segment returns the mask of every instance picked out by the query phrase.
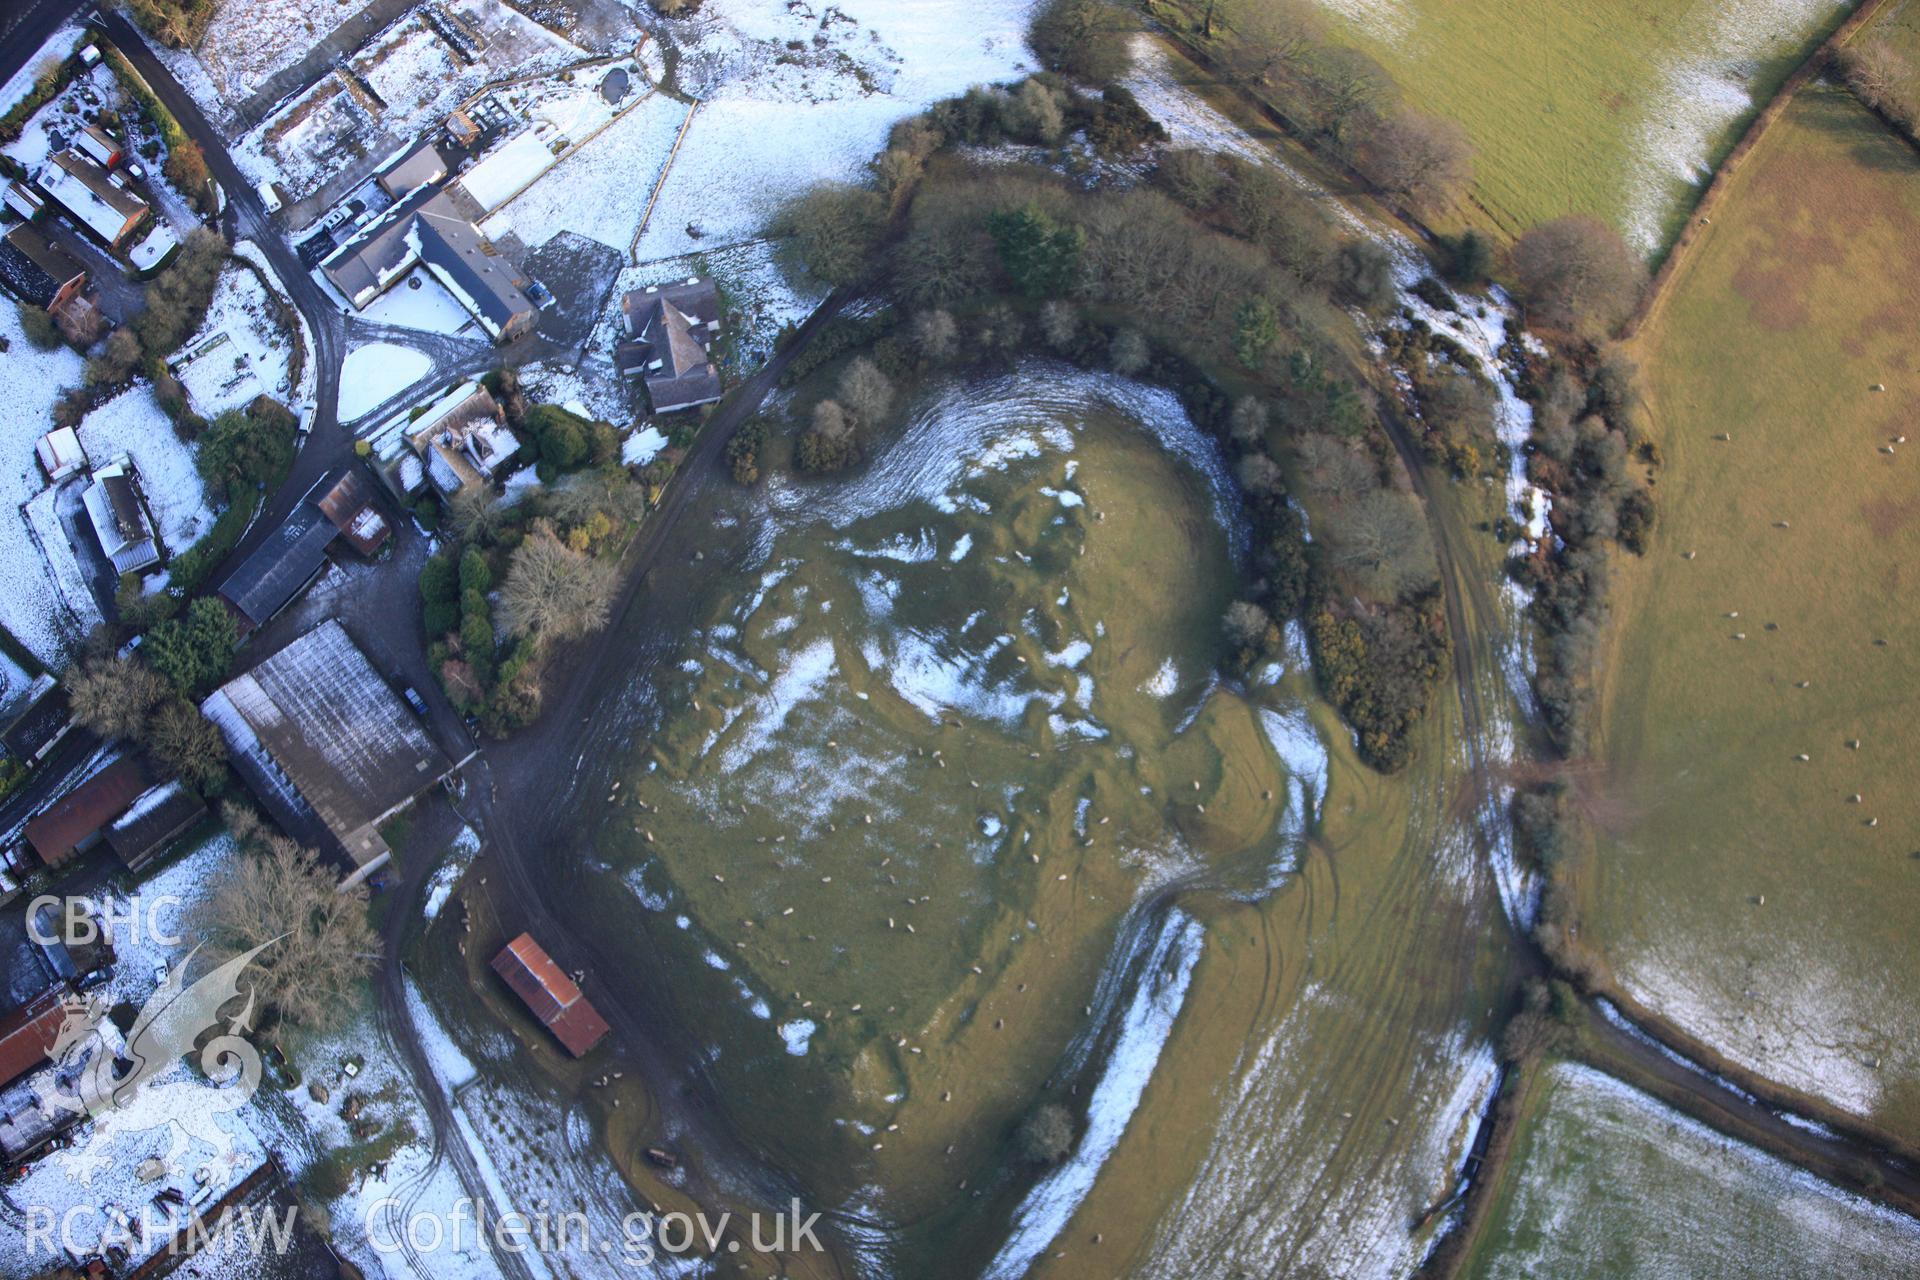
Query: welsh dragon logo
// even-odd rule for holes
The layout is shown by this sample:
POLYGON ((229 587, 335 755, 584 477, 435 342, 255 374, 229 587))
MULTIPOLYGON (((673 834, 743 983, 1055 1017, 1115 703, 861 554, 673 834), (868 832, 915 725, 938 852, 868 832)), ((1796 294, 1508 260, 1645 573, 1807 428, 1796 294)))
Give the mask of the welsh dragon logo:
POLYGON ((108 1153, 119 1136, 170 1128, 170 1144, 162 1160, 173 1170, 195 1140, 213 1149, 215 1162, 240 1160, 232 1135, 214 1119, 243 1107, 253 1097, 261 1077, 260 1051, 244 1036, 252 1027, 254 988, 245 988, 245 1004, 217 1035, 198 1043, 221 1025, 221 1010, 242 996, 240 974, 271 942, 230 959, 187 986, 185 978, 201 946, 196 945, 143 1004, 123 1042, 99 997, 70 997, 63 1001, 64 1019, 48 1055, 60 1069, 35 1084, 43 1107, 50 1115, 65 1110, 93 1121, 85 1141, 55 1154, 79 1184, 90 1186, 95 1173, 113 1162, 108 1153), (190 1079, 159 1080, 182 1058, 194 1054, 198 1044, 198 1066, 215 1088, 190 1079))

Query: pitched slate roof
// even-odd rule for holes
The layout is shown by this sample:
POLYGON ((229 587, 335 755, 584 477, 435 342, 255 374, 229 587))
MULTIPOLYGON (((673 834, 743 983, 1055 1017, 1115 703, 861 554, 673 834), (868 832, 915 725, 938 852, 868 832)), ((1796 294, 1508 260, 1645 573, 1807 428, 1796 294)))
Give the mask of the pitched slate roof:
POLYGON ((666 412, 716 400, 722 395, 722 383, 706 349, 720 328, 720 301, 711 279, 694 278, 679 284, 633 291, 623 297, 622 308, 628 339, 616 346, 615 364, 623 376, 644 378, 655 412, 666 412))
POLYGON ((78 277, 84 277, 85 270, 59 247, 51 243, 34 227, 23 223, 10 231, 0 242, 0 282, 19 297, 37 306, 46 307, 62 287, 78 277))
POLYGON ((63 798, 26 823, 24 837, 47 866, 60 866, 116 817, 126 810, 148 785, 149 779, 143 767, 132 757, 122 756, 78 785, 63 798))
POLYGON ((131 192, 116 185, 108 178, 107 171, 79 152, 69 150, 54 154, 38 179, 39 186, 71 214, 109 243, 117 243, 127 230, 148 208, 145 202, 131 192))
POLYGON ((262 800, 296 839, 307 839, 314 820, 362 867, 387 851, 373 827, 449 771, 448 760, 338 622, 330 619, 219 688, 201 706, 225 737, 234 762, 262 800))
POLYGON ((324 564, 326 549, 340 531, 316 505, 302 502, 222 583, 216 592, 256 627, 275 616, 311 582, 324 564))
POLYGON ((397 153, 375 176, 379 184, 392 198, 404 196, 446 175, 447 167, 446 162, 430 139, 423 139, 413 147, 397 153))
POLYGON ((167 844, 205 816, 208 811, 199 796, 177 778, 150 788, 134 799, 127 809, 108 826, 104 841, 125 866, 137 870, 163 850, 167 844))
POLYGON ((580 1057, 592 1049, 610 1029, 572 979, 566 975, 529 933, 523 933, 494 957, 491 965, 536 1016, 557 1037, 573 1057, 580 1057))
POLYGON ((497 337, 516 320, 533 314, 535 307, 523 290, 530 282, 471 222, 424 207, 416 221, 420 258, 497 337))

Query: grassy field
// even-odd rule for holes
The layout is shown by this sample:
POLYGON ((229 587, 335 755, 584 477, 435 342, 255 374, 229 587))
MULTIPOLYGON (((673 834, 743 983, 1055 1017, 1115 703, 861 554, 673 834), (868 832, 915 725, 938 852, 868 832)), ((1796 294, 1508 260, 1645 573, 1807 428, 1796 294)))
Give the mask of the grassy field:
POLYGON ((1755 1150, 1735 1143, 1601 1073, 1579 1065, 1549 1066, 1530 1100, 1480 1245, 1460 1273, 1483 1280, 1544 1276, 1615 1277, 1766 1276, 1782 1280, 1910 1276, 1920 1264, 1920 1229, 1913 1221, 1855 1199, 1755 1150))
POLYGON ((1621 566, 1596 768, 1586 777, 1587 804, 1601 835, 1587 895, 1589 928, 1626 991, 1759 1072, 1912 1136, 1920 1128, 1920 1000, 1908 979, 1920 955, 1920 796, 1910 783, 1920 753, 1920 619, 1911 606, 1920 533, 1919 444, 1890 444, 1920 426, 1920 259, 1920 163, 1845 94, 1815 87, 1800 95, 1736 178, 1721 213, 1638 343, 1653 435, 1668 456, 1659 483, 1660 524, 1646 559, 1621 566))
MULTIPOLYGON (((1733 142, 1746 115, 1767 96, 1844 13, 1836 0, 1537 0, 1319 0, 1339 34, 1376 57, 1397 80, 1410 104, 1460 122, 1478 144, 1473 209, 1460 210, 1459 222, 1493 226, 1509 237, 1540 221, 1575 212, 1601 215, 1651 254, 1666 246, 1685 217, 1697 182, 1733 142)), ((1191 13, 1198 0, 1180 0, 1191 13)))
POLYGON ((1913 0, 1893 0, 1853 42, 1855 46, 1876 38, 1883 38, 1904 54, 1910 61, 1920 61, 1920 4, 1913 0))

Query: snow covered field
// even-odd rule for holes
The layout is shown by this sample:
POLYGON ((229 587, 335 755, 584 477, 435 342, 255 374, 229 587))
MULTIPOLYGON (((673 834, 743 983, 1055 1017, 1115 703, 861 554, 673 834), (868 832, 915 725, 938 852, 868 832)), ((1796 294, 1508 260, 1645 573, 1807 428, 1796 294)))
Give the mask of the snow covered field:
MULTIPOLYGON (((525 175, 507 175, 478 191, 467 187, 489 209, 522 187, 526 189, 500 212, 525 245, 537 247, 561 231, 574 231, 625 253, 673 142, 689 110, 686 104, 656 93, 610 126, 576 153, 528 187, 525 175)), ((532 135, 521 135, 534 141, 529 163, 552 160, 532 135)), ((486 228, 495 235, 502 224, 496 217, 486 228)))
POLYGON ((41 662, 56 668, 63 666, 69 649, 99 617, 91 598, 83 593, 80 610, 69 606, 20 506, 46 488, 46 478, 35 457, 34 442, 50 425, 50 411, 62 388, 79 384, 83 360, 65 346, 43 352, 29 344, 19 324, 19 312, 11 302, 0 302, 0 336, 8 340, 8 350, 0 360, 0 401, 8 410, 0 416, 0 583, 0 620, 41 662))
POLYGON ((1547 1076, 1551 1094, 1521 1147, 1525 1156, 1511 1175, 1517 1183, 1502 1220, 1491 1229, 1486 1275, 1493 1278, 1547 1276, 1765 1276, 1793 1280, 1833 1277, 1905 1277, 1920 1273, 1920 1223, 1860 1200, 1752 1148, 1730 1140, 1618 1081, 1584 1066, 1560 1063, 1547 1076))
MULTIPOLYGON (((858 178, 896 120, 976 83, 1013 78, 1026 67, 1023 29, 1032 0, 926 0, 908 7, 877 0, 850 0, 833 8, 831 23, 806 4, 787 5, 776 0, 709 0, 696 17, 670 25, 664 36, 679 45, 678 88, 702 100, 636 253, 642 261, 697 252, 706 244, 732 244, 759 235, 768 217, 789 194, 817 180, 858 178), (789 51, 789 41, 806 45, 804 55, 789 51), (823 50, 811 43, 817 34, 828 42, 823 50)), ((507 214, 524 244, 535 247, 560 230, 572 230, 625 251, 639 225, 660 166, 686 117, 686 104, 660 97, 624 119, 508 207, 507 214)))
POLYGON ((426 375, 433 365, 428 356, 405 347, 387 343, 374 343, 354 348, 347 356, 342 367, 338 414, 343 423, 358 418, 406 390, 426 375))
POLYGON ((187 389, 195 412, 208 419, 228 409, 241 408, 262 393, 288 404, 293 397, 289 379, 292 336, 286 332, 264 285, 251 269, 229 266, 223 271, 202 327, 174 358, 177 376, 187 389))
POLYGON ((123 453, 131 456, 160 537, 169 551, 178 554, 207 532, 216 517, 195 464, 195 446, 181 440, 153 397, 150 387, 143 380, 86 416, 77 433, 92 465, 101 466, 123 453))

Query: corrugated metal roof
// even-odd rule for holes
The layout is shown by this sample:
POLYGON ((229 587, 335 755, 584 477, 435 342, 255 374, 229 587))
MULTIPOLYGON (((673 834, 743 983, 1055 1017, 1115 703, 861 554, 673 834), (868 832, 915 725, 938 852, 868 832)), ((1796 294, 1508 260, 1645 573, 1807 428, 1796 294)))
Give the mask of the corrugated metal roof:
POLYGON ((309 809, 337 842, 379 820, 444 775, 450 763, 336 620, 328 620, 220 688, 202 707, 226 737, 232 753, 253 763, 242 775, 269 788, 275 806, 309 809))
POLYGON ((303 502, 220 586, 217 592, 257 627, 275 615, 302 591, 324 564, 326 548, 340 532, 317 506, 303 502))
POLYGON ((530 934, 524 932, 493 958, 492 966, 537 1017, 575 1057, 583 1056, 608 1033, 609 1027, 577 987, 530 934))

